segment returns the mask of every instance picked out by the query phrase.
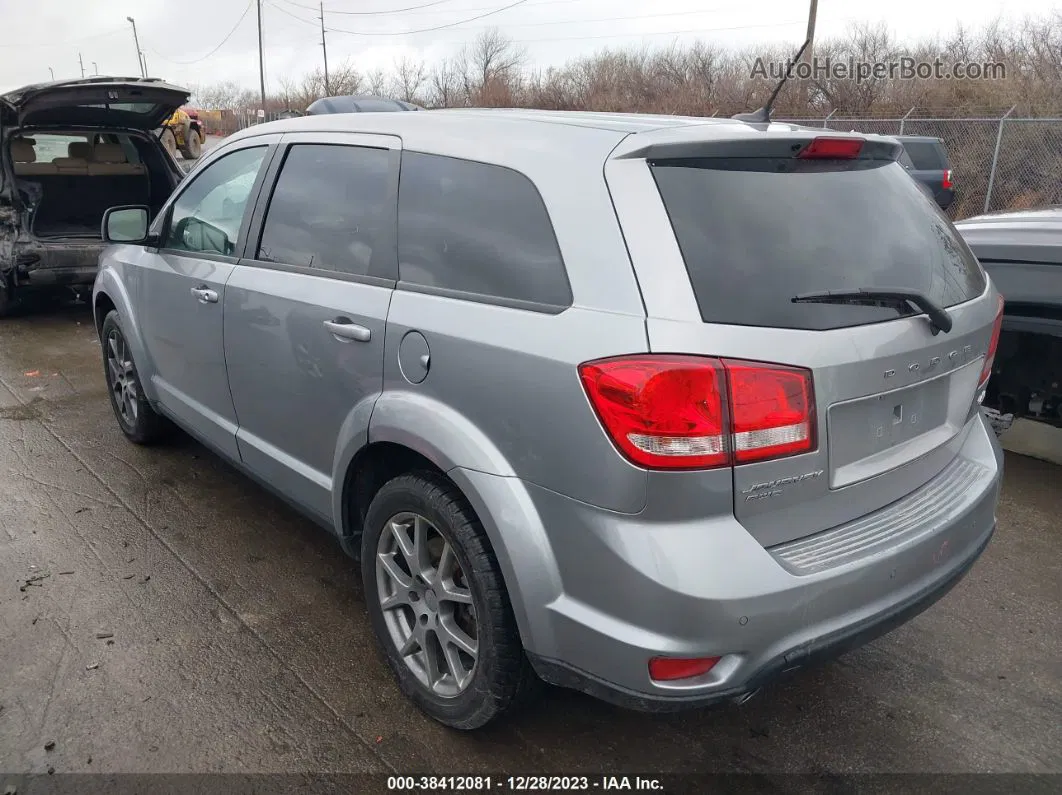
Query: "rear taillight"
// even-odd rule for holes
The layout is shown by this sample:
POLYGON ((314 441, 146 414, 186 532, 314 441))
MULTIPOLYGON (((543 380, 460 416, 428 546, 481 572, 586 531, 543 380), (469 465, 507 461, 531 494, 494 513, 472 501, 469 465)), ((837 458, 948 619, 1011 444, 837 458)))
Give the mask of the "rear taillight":
POLYGON ((704 469, 783 457, 815 450, 814 406, 811 371, 786 366, 685 355, 641 355, 601 360, 580 365, 579 371, 584 388, 604 428, 619 450, 633 463, 651 469, 704 469))
POLYGON ((980 377, 979 388, 983 388, 987 383, 991 375, 1000 338, 1004 307, 1004 299, 1001 295, 997 297, 998 305, 997 312, 993 327, 991 339, 986 353, 984 366, 980 377))
POLYGON ((742 463, 803 453, 812 449, 813 426, 811 373, 807 370, 770 365, 725 360, 723 364, 728 374, 733 457, 737 463, 742 463))
POLYGON ((953 189, 952 175, 952 171, 949 169, 944 171, 944 174, 942 184, 942 189, 953 189))
POLYGON ((850 159, 857 158, 861 152, 864 141, 858 138, 844 138, 816 137, 795 156, 802 159, 850 159))

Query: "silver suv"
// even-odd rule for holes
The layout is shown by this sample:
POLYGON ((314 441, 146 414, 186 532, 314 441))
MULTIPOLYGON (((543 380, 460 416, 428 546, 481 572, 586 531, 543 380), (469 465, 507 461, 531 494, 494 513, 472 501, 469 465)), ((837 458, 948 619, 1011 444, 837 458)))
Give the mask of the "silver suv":
POLYGON ((312 116, 256 126, 208 153, 153 220, 145 206, 109 209, 94 304, 113 407, 121 430, 133 443, 154 443, 174 423, 328 528, 361 565, 371 626, 402 690, 433 718, 463 730, 483 726, 521 700, 540 679, 639 709, 666 710, 747 698, 773 677, 864 642, 918 613, 956 584, 993 534, 1003 455, 979 410, 999 334, 1001 300, 968 247, 900 165, 896 140, 725 120, 577 113, 473 110, 312 116))

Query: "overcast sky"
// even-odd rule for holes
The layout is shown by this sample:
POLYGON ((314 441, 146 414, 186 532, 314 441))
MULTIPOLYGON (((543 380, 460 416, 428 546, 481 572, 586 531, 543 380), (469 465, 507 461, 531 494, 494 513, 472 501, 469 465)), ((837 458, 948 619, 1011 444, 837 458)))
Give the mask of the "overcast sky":
MULTIPOLYGON (((449 55, 491 25, 525 46, 534 65, 548 66, 607 47, 637 44, 662 45, 699 38, 726 46, 742 47, 761 42, 787 42, 799 47, 806 24, 808 0, 492 0, 324 0, 330 65, 348 61, 361 71, 390 67, 398 56, 407 55, 433 62, 449 55), (402 32, 449 25, 441 30, 411 34, 402 32), (510 5, 514 6, 477 20, 463 21, 510 5)), ((233 79, 254 88, 258 83, 256 0, 0 0, 0 91, 50 79, 49 66, 58 78, 80 77, 79 52, 87 74, 138 74, 132 28, 125 18, 133 15, 150 75, 191 87, 233 79)), ((853 21, 884 21, 902 38, 925 38, 953 31, 959 21, 975 27, 994 19, 1046 14, 1059 6, 1058 0, 896 0, 871 5, 847 0, 819 0, 817 38, 840 34, 853 21)), ((297 77, 321 63, 320 32, 316 0, 261 0, 267 90, 274 90, 283 76, 297 77)))

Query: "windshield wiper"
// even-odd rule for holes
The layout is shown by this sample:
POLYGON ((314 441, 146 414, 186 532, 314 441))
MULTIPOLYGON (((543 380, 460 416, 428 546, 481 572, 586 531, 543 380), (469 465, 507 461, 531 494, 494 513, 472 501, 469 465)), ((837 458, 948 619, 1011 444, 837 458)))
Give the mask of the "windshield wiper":
POLYGON ((924 294, 917 291, 903 288, 859 288, 846 290, 834 290, 800 294, 790 300, 794 303, 858 303, 874 301, 891 301, 899 303, 914 305, 928 316, 934 328, 934 335, 937 331, 950 332, 953 325, 952 319, 945 309, 941 307, 924 294))

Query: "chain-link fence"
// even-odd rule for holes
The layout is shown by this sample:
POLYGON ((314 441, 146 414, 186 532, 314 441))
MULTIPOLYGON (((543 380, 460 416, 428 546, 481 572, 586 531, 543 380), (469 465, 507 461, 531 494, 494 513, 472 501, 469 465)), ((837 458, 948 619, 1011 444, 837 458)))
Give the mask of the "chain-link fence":
POLYGON ((829 129, 888 135, 925 135, 942 139, 949 155, 957 198, 948 213, 956 220, 989 211, 1025 208, 1062 203, 1062 118, 1013 118, 1008 115, 995 118, 913 118, 910 114, 900 118, 838 118, 832 114, 826 118, 787 119, 792 122, 829 129))

